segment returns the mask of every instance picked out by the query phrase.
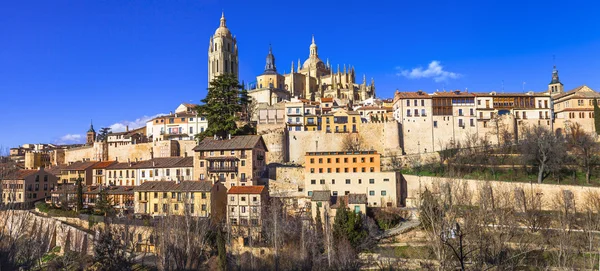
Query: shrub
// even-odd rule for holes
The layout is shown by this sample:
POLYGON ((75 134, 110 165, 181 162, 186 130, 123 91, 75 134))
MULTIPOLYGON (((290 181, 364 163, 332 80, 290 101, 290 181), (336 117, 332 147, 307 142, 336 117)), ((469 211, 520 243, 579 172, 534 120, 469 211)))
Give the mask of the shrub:
POLYGON ((399 224, 403 220, 406 215, 406 211, 403 211, 395 209, 378 209, 372 208, 372 216, 381 230, 387 230, 392 228, 399 224))
POLYGON ((39 211, 44 213, 48 213, 48 211, 52 208, 49 205, 44 202, 39 202, 35 203, 35 208, 39 211))

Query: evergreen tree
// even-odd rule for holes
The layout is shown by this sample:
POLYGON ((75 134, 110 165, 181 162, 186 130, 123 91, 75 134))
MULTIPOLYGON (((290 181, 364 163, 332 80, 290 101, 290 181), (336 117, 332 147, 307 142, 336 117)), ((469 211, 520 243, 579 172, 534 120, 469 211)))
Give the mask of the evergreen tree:
POLYGON ((94 262, 93 269, 98 270, 131 270, 131 264, 129 260, 126 256, 125 248, 118 236, 113 233, 111 229, 110 224, 106 223, 106 229, 100 230, 96 244, 94 246, 94 262))
POLYGON ((356 213, 348 209, 342 199, 340 199, 340 205, 341 207, 337 210, 334 222, 333 231, 333 235, 336 241, 344 238, 349 241, 353 248, 357 248, 362 242, 367 235, 367 233, 362 224, 362 213, 356 213))
POLYGON ((217 244, 218 262, 218 266, 220 271, 226 271, 227 269, 227 253, 225 243, 225 238, 224 234, 221 230, 217 230, 217 244))
POLYGON ((598 101, 595 99, 593 99, 594 113, 594 124, 595 130, 597 134, 600 134, 600 108, 598 105, 598 101))
POLYGON ((77 198, 76 207, 78 212, 80 212, 82 209, 83 211, 83 189, 82 180, 81 176, 79 176, 76 181, 77 189, 77 198))
POLYGON ((317 247, 319 252, 322 253, 324 252, 323 239, 324 241, 323 225, 321 217, 321 214, 319 205, 317 205, 316 212, 315 226, 316 230, 316 235, 317 247))
POLYGON ((103 189, 99 194, 99 198, 95 206, 96 208, 106 216, 110 216, 114 215, 114 210, 113 205, 108 196, 106 189, 103 189))
POLYGON ((96 141, 100 142, 104 142, 107 141, 108 137, 107 139, 108 134, 112 133, 110 127, 102 127, 98 133, 96 137, 96 141))
POLYGON ((208 123, 208 128, 199 136, 201 137, 218 135, 219 137, 226 138, 228 134, 234 134, 237 129, 236 121, 238 120, 238 113, 242 112, 241 95, 242 86, 238 82, 237 78, 232 74, 227 73, 218 76, 210 82, 207 95, 202 101, 203 104, 197 107, 198 115, 206 116, 208 123))

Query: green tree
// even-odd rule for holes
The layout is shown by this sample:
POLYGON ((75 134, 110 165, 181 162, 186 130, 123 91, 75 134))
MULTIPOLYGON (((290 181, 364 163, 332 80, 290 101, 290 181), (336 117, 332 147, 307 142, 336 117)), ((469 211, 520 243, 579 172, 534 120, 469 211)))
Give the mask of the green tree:
POLYGON ((96 141, 101 142, 107 141, 108 137, 107 139, 108 134, 112 133, 110 127, 102 127, 98 133, 96 137, 96 141))
POLYGON ((83 211, 83 186, 82 182, 83 180, 80 175, 76 180, 77 190, 77 198, 76 207, 78 212, 80 212, 82 209, 83 211))
POLYGON ((323 239, 324 241, 323 225, 321 217, 321 214, 319 205, 317 205, 316 212, 316 217, 315 222, 317 247, 319 252, 322 253, 324 252, 323 239))
POLYGON ((94 246, 94 255, 93 259, 94 261, 93 270, 131 270, 131 264, 126 255, 126 249, 118 236, 113 233, 109 223, 106 223, 106 227, 99 232, 97 241, 94 246))
POLYGON ((217 230, 217 244, 218 262, 218 266, 220 271, 226 271, 227 269, 227 253, 225 243, 225 238, 224 234, 221 230, 217 230))
POLYGON ((108 193, 107 193, 106 189, 102 189, 99 194, 99 196, 98 200, 95 205, 96 209, 103 213, 106 216, 110 216, 114 215, 114 210, 115 212, 113 205, 111 201, 108 197, 108 193))
POLYGON ((232 74, 227 73, 218 76, 210 82, 207 95, 202 101, 202 104, 197 107, 198 114, 206 117, 208 122, 208 126, 206 130, 198 136, 203 137, 216 135, 225 138, 229 134, 235 134, 237 127, 236 122, 238 119, 238 115, 242 110, 242 102, 241 95, 243 87, 239 83, 236 77, 232 74))
POLYGON ((333 235, 336 240, 340 240, 344 238, 348 240, 353 248, 357 248, 367 236, 367 232, 363 227, 362 218, 362 214, 353 212, 346 207, 342 199, 340 199, 340 206, 345 206, 337 209, 333 227, 333 235))
POLYGON ((598 105, 598 101, 595 99, 593 99, 594 113, 594 125, 596 133, 600 135, 600 108, 598 105))

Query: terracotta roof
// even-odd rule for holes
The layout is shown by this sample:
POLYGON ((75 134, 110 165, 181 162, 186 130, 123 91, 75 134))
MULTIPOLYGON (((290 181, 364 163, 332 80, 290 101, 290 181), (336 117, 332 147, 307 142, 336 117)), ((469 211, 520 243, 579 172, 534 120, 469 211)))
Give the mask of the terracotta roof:
POLYGON ((457 91, 440 92, 436 92, 433 94, 434 96, 443 97, 475 97, 475 94, 472 93, 462 92, 459 90, 455 90, 457 91))
POLYGON ((266 149, 266 145, 260 135, 246 135, 244 136, 234 136, 230 139, 215 140, 214 138, 206 138, 198 145, 192 150, 197 151, 205 151, 226 150, 249 149, 253 149, 260 142, 262 142, 266 149))
POLYGON ((491 92, 489 93, 472 93, 476 95, 474 96, 481 97, 546 97, 550 98, 550 96, 546 94, 542 93, 536 93, 532 92, 524 93, 503 93, 491 92))
POLYGON ((93 166, 98 162, 94 161, 85 161, 87 162, 77 161, 79 162, 75 162, 72 164, 67 166, 62 170, 85 170, 93 166))
POLYGON ((402 99, 413 98, 426 99, 430 99, 431 97, 430 95, 423 91, 418 91, 416 92, 396 92, 395 95, 394 99, 402 99))
POLYGON ((211 190, 213 185, 211 181, 183 181, 179 183, 172 181, 148 181, 150 182, 145 182, 138 186, 134 188, 134 191, 155 191, 159 192, 174 191, 205 191, 207 192, 211 190))
POLYGON ((46 171, 51 174, 56 176, 61 174, 61 170, 64 165, 57 165, 49 168, 45 168, 45 172, 46 171))
POLYGON ((265 190, 265 186, 261 185, 256 185, 258 186, 234 186, 229 189, 227 193, 230 194, 260 194, 265 190))
POLYGON ((101 161, 103 162, 99 162, 92 167, 94 169, 104 169, 111 165, 118 162, 114 161, 101 161))
POLYGON ((122 162, 118 163, 115 163, 105 168, 110 170, 121 169, 132 169, 137 167, 135 167, 136 163, 134 162, 122 162))
POLYGON ((109 186, 104 188, 107 194, 133 194, 134 190, 134 186, 109 186))
POLYGON ((584 85, 577 87, 571 90, 555 96, 554 99, 558 99, 575 93, 579 91, 585 87, 588 87, 584 85))
POLYGON ((333 102, 333 98, 321 98, 321 102, 323 103, 324 102, 333 102))
POLYGON ((36 173, 40 170, 19 170, 14 173, 14 177, 16 180, 20 180, 25 178, 31 175, 37 174, 36 173))
POLYGON ((197 104, 185 103, 183 103, 181 104, 189 108, 194 108, 198 106, 197 104))
POLYGON ((141 161, 137 163, 134 167, 137 168, 162 168, 185 167, 193 167, 193 157, 160 157, 152 159, 141 161))
POLYGON ((311 199, 313 201, 330 201, 331 197, 330 190, 325 190, 321 191, 313 191, 313 193, 311 199))

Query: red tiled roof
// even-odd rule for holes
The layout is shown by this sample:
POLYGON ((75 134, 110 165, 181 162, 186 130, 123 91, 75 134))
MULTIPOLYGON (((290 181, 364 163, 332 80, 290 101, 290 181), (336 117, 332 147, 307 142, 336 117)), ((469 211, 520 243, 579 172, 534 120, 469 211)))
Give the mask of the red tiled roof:
POLYGON ((265 146, 262 136, 258 135, 246 135, 242 136, 234 136, 230 139, 222 139, 216 140, 210 137, 204 138, 202 142, 193 149, 195 151, 212 151, 227 150, 248 149, 252 149, 261 142, 265 146))
POLYGON ((333 98, 321 98, 321 102, 333 102, 333 98))
POLYGON ((115 161, 103 161, 98 163, 93 166, 93 169, 104 169, 113 164, 117 162, 115 161))
POLYGON ((15 179, 20 180, 25 178, 38 172, 38 170, 20 170, 15 173, 15 179))
POLYGON ((79 162, 75 162, 72 164, 67 166, 62 170, 85 170, 93 166, 99 162, 93 161, 85 161, 87 162, 77 161, 79 162))
POLYGON ((228 190, 228 194, 260 194, 264 191, 265 187, 266 186, 260 185, 256 186, 234 186, 232 187, 228 190))

